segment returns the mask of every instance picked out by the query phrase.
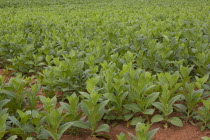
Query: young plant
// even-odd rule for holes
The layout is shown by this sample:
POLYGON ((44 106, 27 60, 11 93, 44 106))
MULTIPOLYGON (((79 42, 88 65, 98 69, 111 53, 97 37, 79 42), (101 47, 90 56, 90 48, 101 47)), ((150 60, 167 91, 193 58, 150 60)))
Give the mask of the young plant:
POLYGON ((40 90, 41 89, 39 84, 35 84, 31 86, 31 91, 30 89, 27 93, 27 100, 29 105, 28 108, 29 109, 31 110, 34 109, 37 104, 38 100, 38 96, 37 96, 40 90))
POLYGON ((110 63, 110 64, 103 62, 105 63, 101 63, 101 64, 103 68, 101 71, 101 74, 103 78, 103 80, 101 80, 103 91, 102 91, 104 96, 106 99, 110 99, 110 101, 107 106, 109 109, 110 110, 108 114, 106 114, 104 118, 108 120, 116 120, 114 119, 120 120, 124 120, 125 118, 125 114, 126 114, 123 104, 125 104, 127 95, 128 95, 127 89, 125 85, 125 80, 123 77, 123 73, 127 72, 126 68, 128 67, 127 65, 123 65, 123 69, 119 72, 117 72, 116 65, 115 63, 110 63))
POLYGON ((6 134, 7 133, 6 128, 6 121, 8 117, 7 109, 3 109, 3 107, 11 100, 5 99, 4 100, 0 100, 0 139, 3 138, 4 134, 6 134))
POLYGON ((26 87, 28 81, 27 81, 22 78, 21 77, 20 79, 21 75, 18 76, 14 78, 11 78, 7 84, 5 85, 4 89, 1 93, 5 95, 4 98, 5 96, 5 98, 10 100, 11 101, 7 103, 6 107, 8 108, 8 112, 11 113, 15 113, 17 109, 22 110, 24 109, 26 105, 26 101, 25 99, 27 94, 26 91, 25 87, 26 87))
POLYGON ((167 72, 168 73, 162 73, 158 74, 158 78, 159 82, 158 81, 159 85, 160 85, 162 86, 167 85, 168 89, 170 92, 170 98, 174 97, 177 91, 183 84, 184 83, 179 83, 178 80, 180 79, 180 75, 178 71, 177 71, 173 74, 171 74, 167 72))
POLYGON ((201 131, 205 130, 206 128, 210 129, 210 114, 209 116, 210 110, 210 98, 206 99, 208 100, 204 100, 202 101, 203 105, 202 107, 199 107, 197 112, 195 116, 193 117, 196 119, 202 122, 201 127, 201 131))
POLYGON ((40 96, 40 100, 43 104, 43 109, 45 110, 41 113, 46 117, 45 121, 48 123, 45 126, 45 128, 46 130, 53 139, 54 140, 59 140, 62 136, 65 131, 72 126, 73 122, 68 122, 64 123, 66 118, 67 114, 63 115, 63 108, 62 106, 57 109, 56 110, 57 98, 54 96, 52 99, 44 97, 45 96, 40 96))
POLYGON ((196 82, 195 83, 198 89, 201 89, 203 85, 207 82, 209 78, 209 74, 206 74, 204 77, 200 78, 196 76, 195 79, 196 77, 196 82))
POLYGON ((60 139, 65 131, 72 126, 73 122, 68 122, 64 123, 64 118, 65 120, 66 115, 62 115, 63 109, 61 106, 60 108, 52 110, 51 112, 46 115, 46 119, 47 125, 45 127, 50 136, 54 139, 52 140, 60 140, 60 139))
MULTIPOLYGON (((140 123, 141 122, 137 123, 136 128, 136 136, 132 135, 134 134, 129 133, 129 134, 132 139, 133 140, 151 140, 153 137, 157 132, 159 128, 154 129, 150 131, 149 130, 151 125, 150 124, 140 123)), ((121 135, 117 135, 118 140, 128 140, 125 134, 123 133, 119 134, 121 135)))
POLYGON ((113 82, 112 80, 111 85, 113 88, 113 92, 103 94, 105 98, 110 100, 109 105, 111 106, 110 109, 111 111, 107 114, 105 118, 108 119, 124 119, 124 113, 125 113, 123 105, 125 102, 126 96, 127 98, 128 93, 129 92, 125 91, 125 79, 123 78, 121 79, 113 78, 113 82))
MULTIPOLYGON (((128 98, 130 99, 130 103, 125 104, 124 107, 130 111, 134 112, 131 114, 133 115, 139 112, 144 114, 145 117, 148 122, 149 122, 149 115, 151 115, 154 113, 155 109, 151 108, 153 103, 155 102, 159 95, 159 93, 157 92, 153 92, 153 90, 155 86, 153 83, 154 78, 151 74, 151 73, 140 70, 136 70, 136 71, 132 69, 129 73, 125 75, 126 79, 127 82, 128 80, 130 91, 129 89, 129 93, 128 98)), ((131 121, 131 125, 133 122, 134 126, 137 122, 135 121, 141 120, 143 119, 135 118, 131 121)))
POLYGON ((41 79, 42 85, 45 85, 44 90, 48 91, 47 94, 49 96, 55 95, 53 93, 57 91, 60 92, 66 93, 66 94, 70 95, 74 92, 79 93, 80 90, 84 90, 85 86, 85 84, 84 84, 86 79, 83 71, 84 65, 84 61, 79 61, 78 57, 78 53, 80 52, 72 50, 70 53, 71 54, 63 54, 61 58, 63 59, 61 61, 59 57, 54 58, 53 60, 54 64, 53 66, 49 66, 44 70, 43 71, 41 75, 41 79))
POLYGON ((181 95, 177 95, 170 99, 171 95, 170 91, 168 89, 168 85, 164 85, 163 88, 162 94, 159 98, 160 101, 158 102, 153 103, 153 106, 159 110, 162 114, 160 115, 156 114, 158 115, 153 116, 153 118, 151 120, 152 123, 163 121, 165 121, 166 122, 164 126, 164 127, 168 128, 168 123, 172 124, 176 126, 181 127, 183 126, 182 121, 177 117, 175 117, 169 118, 169 116, 173 111, 173 106, 176 101, 180 99, 181 95))
POLYGON ((13 116, 9 116, 8 118, 11 122, 12 126, 9 130, 10 133, 21 137, 22 139, 26 139, 27 137, 31 136, 32 133, 35 132, 34 126, 32 125, 31 120, 31 111, 28 111, 24 112, 20 110, 17 110, 17 112, 19 116, 19 118, 17 119, 13 116), (17 127, 14 127, 15 126, 17 127))
POLYGON ((185 67, 181 65, 180 67, 180 71, 182 80, 183 83, 188 82, 189 82, 191 78, 190 74, 194 67, 195 66, 193 66, 189 68, 190 67, 185 67))
POLYGON ((44 105, 41 107, 45 109, 43 110, 49 113, 53 110, 55 109, 57 103, 57 99, 55 95, 52 99, 48 98, 44 97, 46 96, 39 96, 39 98, 42 104, 44 105))
POLYGON ((0 111, 0 139, 2 139, 5 133, 6 134, 7 133, 6 128, 6 121, 8 117, 8 115, 9 114, 5 113, 5 111, 0 111))
POLYGON ((68 104, 64 102, 60 102, 60 104, 66 112, 67 116, 66 114, 66 120, 69 121, 75 121, 80 119, 82 115, 82 112, 78 112, 80 111, 79 102, 79 98, 75 93, 70 96, 67 96, 67 99, 69 104, 68 104))
POLYGON ((179 110, 184 113, 185 117, 186 117, 186 121, 187 121, 192 117, 193 113, 196 109, 198 103, 200 103, 202 98, 201 97, 203 93, 203 90, 202 89, 198 90, 195 90, 195 83, 189 83, 191 84, 186 83, 184 89, 182 93, 183 97, 183 99, 187 102, 185 102, 182 104, 175 104, 174 106, 178 108, 178 110, 179 110))
POLYGON ((107 124, 103 124, 99 126, 98 125, 99 122, 103 117, 106 112, 105 106, 106 106, 109 101, 110 100, 106 100, 102 101, 101 100, 102 95, 98 93, 96 87, 95 87, 98 82, 99 82, 100 78, 99 76, 96 77, 92 78, 87 80, 87 91, 90 93, 81 92, 83 99, 80 105, 81 108, 83 112, 86 116, 87 117, 87 121, 75 121, 73 125, 77 127, 86 129, 90 129, 92 133, 91 132, 92 136, 96 135, 100 135, 97 133, 102 132, 107 132, 109 131, 109 127, 107 124))
POLYGON ((34 125, 35 129, 36 136, 35 137, 39 139, 48 139, 49 135, 49 134, 45 128, 44 129, 44 124, 46 117, 46 115, 44 114, 40 114, 42 113, 36 110, 32 110, 31 115, 31 123, 34 125))

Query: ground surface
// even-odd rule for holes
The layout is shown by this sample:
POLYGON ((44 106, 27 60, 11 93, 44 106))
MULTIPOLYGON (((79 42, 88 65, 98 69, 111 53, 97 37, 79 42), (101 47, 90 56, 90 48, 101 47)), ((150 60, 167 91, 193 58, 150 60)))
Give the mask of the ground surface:
MULTIPOLYGON (((190 124, 185 123, 183 127, 181 128, 176 127, 172 126, 171 127, 166 129, 164 127, 163 129, 163 124, 156 124, 151 127, 154 128, 160 128, 157 133, 153 139, 154 140, 201 140, 201 137, 206 136, 210 136, 210 131, 207 130, 203 132, 200 131, 199 128, 194 126, 190 124)), ((127 133, 131 133, 135 134, 135 129, 136 128, 132 127, 127 128, 125 123, 121 123, 110 129, 110 135, 113 140, 117 140, 116 135, 120 134, 122 132, 127 133)), ((79 133, 80 136, 64 135, 62 138, 62 140, 84 140, 91 140, 91 138, 85 131, 79 133)), ((92 138, 94 140, 98 138, 92 138)))

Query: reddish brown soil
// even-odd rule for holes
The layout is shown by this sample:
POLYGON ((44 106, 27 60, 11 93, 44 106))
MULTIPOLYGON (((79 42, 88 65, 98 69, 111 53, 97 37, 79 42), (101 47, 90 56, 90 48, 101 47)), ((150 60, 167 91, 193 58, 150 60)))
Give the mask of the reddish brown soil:
MULTIPOLYGON (((168 128, 167 129, 163 127, 163 124, 159 123, 152 125, 151 129, 158 128, 159 128, 158 132, 157 133, 154 137, 153 140, 201 140, 201 137, 205 136, 209 136, 210 138, 210 131, 208 130, 206 130, 202 132, 199 129, 199 128, 187 123, 186 122, 182 128, 171 126, 168 128)), ((136 128, 132 127, 127 128, 125 123, 121 123, 119 124, 118 124, 114 127, 110 129, 110 133, 109 134, 112 140, 117 140, 116 135, 120 134, 121 132, 126 133, 130 133, 135 134, 135 129, 136 128)), ((98 138, 93 138, 91 139, 90 135, 89 135, 86 133, 81 131, 79 134, 79 136, 65 135, 63 136, 61 140, 103 140, 98 138)))
MULTIPOLYGON (((153 125, 152 125, 151 129, 158 128, 160 128, 159 129, 157 133, 154 137, 153 140, 202 140, 201 137, 206 136, 210 137, 210 131, 208 130, 201 132, 197 126, 194 126, 188 123, 184 123, 184 126, 181 128, 173 126, 170 126, 168 129, 164 128, 162 123, 158 123, 153 125)), ((122 122, 120 123, 119 123, 115 126, 110 128, 110 133, 108 133, 108 134, 112 140, 117 140, 116 135, 120 134, 122 132, 126 134, 130 133, 135 134, 135 127, 132 126, 126 127, 126 122, 122 122)), ((78 130, 77 136, 75 136, 68 134, 62 135, 64 136, 60 139, 63 140, 106 140, 102 138, 95 138, 97 137, 92 138, 90 135, 90 131, 86 130, 80 130, 79 132, 78 130)), ((4 74, 4 70, 2 69, 0 69, 0 75, 3 75, 8 79, 6 80, 10 79, 10 76, 4 74)), ((43 105, 40 103, 38 103, 36 107, 37 108, 39 108, 43 105)), ((39 95, 41 95, 45 96, 45 94, 40 91, 39 95)), ((63 93, 56 93, 56 95, 60 95, 63 93)), ((57 108, 59 105, 60 104, 57 104, 57 108)))

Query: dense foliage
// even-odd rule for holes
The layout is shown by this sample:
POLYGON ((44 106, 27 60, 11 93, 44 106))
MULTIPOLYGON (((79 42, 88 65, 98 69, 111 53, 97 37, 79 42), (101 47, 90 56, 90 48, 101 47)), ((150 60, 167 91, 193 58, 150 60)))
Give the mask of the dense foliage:
MULTIPOLYGON (((136 136, 129 134, 133 139, 150 140, 159 129, 148 131, 152 123, 164 122, 164 127, 176 126, 182 128, 184 121, 194 124, 200 124, 201 130, 210 129, 210 5, 210 1, 204 0, 131 0, 127 1, 113 0, 98 1, 94 0, 81 1, 55 0, 0 0, 0 67, 5 70, 6 75, 0 77, 0 139, 13 139, 20 138, 24 140, 53 138, 55 140, 59 140, 65 132, 71 133, 76 132, 80 129, 90 129, 93 136, 104 136, 103 132, 109 132, 109 125, 100 123, 112 121, 127 121, 129 125, 136 125, 136 136)), ((120 140, 126 140, 126 135, 122 133, 116 137, 120 140)))

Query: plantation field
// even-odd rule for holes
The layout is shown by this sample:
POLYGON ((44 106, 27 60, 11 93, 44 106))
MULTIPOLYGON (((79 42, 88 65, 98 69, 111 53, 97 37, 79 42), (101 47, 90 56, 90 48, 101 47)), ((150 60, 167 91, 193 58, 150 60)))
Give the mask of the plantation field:
POLYGON ((210 0, 106 0, 102 1, 96 0, 15 0, 0 0, 0 140, 43 140, 47 139, 60 140, 96 140, 100 139, 113 140, 203 140, 209 140, 210 134, 210 6, 210 0))

